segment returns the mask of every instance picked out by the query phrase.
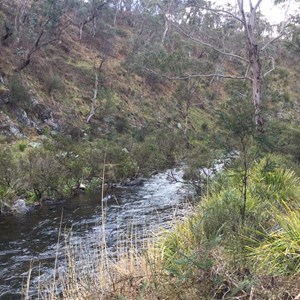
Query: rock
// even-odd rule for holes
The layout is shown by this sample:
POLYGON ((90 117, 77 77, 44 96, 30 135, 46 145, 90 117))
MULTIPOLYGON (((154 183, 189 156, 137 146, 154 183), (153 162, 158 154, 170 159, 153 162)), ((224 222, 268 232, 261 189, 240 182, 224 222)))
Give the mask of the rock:
POLYGON ((78 187, 74 187, 74 193, 76 194, 80 194, 84 193, 86 189, 86 185, 82 183, 80 183, 78 187))
POLYGON ((45 119, 44 122, 46 124, 52 129, 54 130, 58 130, 59 125, 55 122, 53 118, 49 119, 45 119))
POLYGON ((150 177, 158 174, 159 172, 156 170, 154 171, 150 174, 150 177))
POLYGON ((125 182, 124 185, 127 186, 140 186, 144 184, 144 182, 148 179, 143 178, 139 178, 137 179, 125 182))
POLYGON ((24 214, 28 212, 29 210, 29 208, 28 208, 24 199, 18 199, 14 205, 12 207, 12 212, 16 214, 24 214))
POLYGON ((12 213, 11 208, 7 203, 3 202, 2 201, 0 208, 0 216, 2 215, 6 216, 7 215, 11 215, 12 213))
POLYGON ((25 110, 21 109, 18 109, 16 113, 17 118, 19 122, 28 127, 35 127, 34 124, 35 126, 34 122, 29 119, 27 114, 25 110))
POLYGON ((39 101, 35 98, 31 98, 31 100, 32 108, 34 113, 38 118, 40 120, 43 122, 44 122, 49 119, 51 120, 53 117, 53 113, 51 109, 45 105, 38 102, 39 101))
POLYGON ((8 104, 9 102, 10 92, 8 88, 7 88, 2 84, 0 84, 0 103, 3 102, 4 104, 8 104))
POLYGON ((39 103, 37 99, 35 97, 31 97, 30 102, 31 100, 31 106, 32 108, 36 107, 39 103))
POLYGON ((116 196, 112 194, 108 194, 110 195, 106 195, 103 199, 102 201, 104 202, 108 202, 112 201, 118 204, 119 204, 116 196))
POLYGON ((9 127, 9 131, 11 134, 12 135, 17 137, 20 138, 24 137, 24 136, 20 131, 18 127, 14 124, 10 124, 9 127))
POLYGON ((44 145, 42 143, 31 141, 33 142, 28 143, 28 146, 32 148, 40 148, 44 145))
POLYGON ((51 120, 53 118, 53 114, 51 109, 49 108, 45 108, 43 109, 39 112, 38 116, 41 120, 45 122, 47 120, 51 120))
POLYGON ((126 153, 127 155, 129 152, 127 148, 126 148, 122 148, 122 151, 126 153))
POLYGON ((2 134, 8 136, 14 136, 20 138, 24 137, 24 134, 21 133, 19 128, 18 127, 7 115, 2 112, 0 112, 0 134, 2 134))
POLYGON ((19 138, 25 137, 23 136, 25 135, 21 133, 19 128, 18 127, 7 115, 2 112, 0 112, 0 134, 2 134, 8 136, 15 136, 19 138))

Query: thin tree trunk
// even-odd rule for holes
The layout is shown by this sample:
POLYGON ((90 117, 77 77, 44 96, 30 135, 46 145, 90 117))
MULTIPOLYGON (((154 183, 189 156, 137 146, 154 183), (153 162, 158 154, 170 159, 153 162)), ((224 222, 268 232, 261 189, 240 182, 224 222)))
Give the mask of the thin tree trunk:
POLYGON ((169 28, 168 24, 168 20, 166 18, 165 23, 165 30, 164 30, 161 42, 162 45, 164 45, 164 43, 166 36, 167 33, 169 28))
POLYGON ((79 38, 81 41, 82 37, 83 30, 84 24, 84 22, 83 22, 79 24, 79 38))
POLYGON ((103 65, 106 60, 106 56, 105 58, 103 58, 100 64, 98 69, 95 70, 95 79, 94 92, 93 99, 91 99, 92 104, 91 105, 91 110, 89 115, 87 118, 86 123, 89 123, 94 115, 95 115, 96 111, 98 107, 96 104, 97 96, 98 98, 99 84, 99 75, 101 71, 103 65))
POLYGON ((92 25, 93 23, 92 29, 93 27, 93 37, 95 37, 96 33, 96 17, 94 17, 93 20, 92 25))
POLYGON ((250 45, 249 52, 249 58, 250 64, 252 71, 252 97, 255 110, 255 121, 256 125, 259 130, 262 130, 264 125, 264 121, 262 116, 261 107, 261 81, 262 77, 260 60, 259 55, 259 51, 258 46, 254 44, 255 45, 250 45))
POLYGON ((248 169, 247 152, 247 148, 244 140, 242 138, 243 151, 242 149, 243 161, 244 172, 242 180, 242 192, 243 202, 240 211, 242 224, 244 224, 245 219, 246 215, 247 197, 247 192, 248 174, 248 169))
POLYGON ((113 26, 115 27, 117 22, 117 16, 119 12, 121 4, 121 0, 119 0, 116 6, 116 10, 114 16, 113 26))

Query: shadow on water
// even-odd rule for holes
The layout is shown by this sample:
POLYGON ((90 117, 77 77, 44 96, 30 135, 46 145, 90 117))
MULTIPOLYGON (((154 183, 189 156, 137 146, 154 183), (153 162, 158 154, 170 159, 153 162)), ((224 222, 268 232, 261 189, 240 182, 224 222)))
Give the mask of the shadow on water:
MULTIPOLYGON (((63 232, 72 230, 72 243, 87 243, 92 248, 99 240, 99 234, 101 234, 101 196, 99 192, 91 194, 83 194, 55 207, 44 207, 28 215, 0 218, 0 299, 21 299, 22 289, 26 282, 31 262, 33 266, 32 279, 34 283, 33 290, 37 289, 38 281, 51 276, 56 255, 58 237, 62 212, 63 210, 63 219, 62 224, 63 232)), ((173 169, 156 175, 147 180, 143 186, 136 186, 116 189, 111 191, 111 197, 107 197, 105 203, 106 239, 108 249, 113 252, 116 242, 121 235, 126 238, 132 227, 141 239, 159 227, 168 226, 168 222, 172 220, 175 214, 182 217, 184 210, 184 204, 188 191, 188 185, 182 182, 183 169, 173 169), (177 180, 174 180, 173 175, 177 180)), ((64 248, 64 238, 67 234, 62 234, 58 255, 63 258, 64 248)))

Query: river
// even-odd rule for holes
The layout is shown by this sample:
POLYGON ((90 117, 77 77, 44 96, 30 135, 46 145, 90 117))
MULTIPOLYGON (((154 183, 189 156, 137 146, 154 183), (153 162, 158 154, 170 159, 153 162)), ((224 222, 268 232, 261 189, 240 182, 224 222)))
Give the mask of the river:
MULTIPOLYGON (((34 299, 37 292, 36 288, 37 282, 51 276, 57 251, 58 232, 61 225, 63 231, 72 230, 72 243, 79 243, 88 244, 91 248, 99 239, 99 233, 101 229, 101 196, 100 192, 91 194, 83 194, 54 207, 45 206, 39 210, 23 216, 7 217, 0 217, 0 299, 6 300, 22 299, 22 290, 27 280, 30 264, 34 265, 31 277, 31 287, 30 291, 34 299)), ((170 170, 154 175, 141 186, 125 187, 112 190, 105 201, 106 239, 108 249, 112 252, 120 235, 125 237, 133 232, 138 233, 139 239, 147 236, 160 227, 167 227, 174 216, 181 217, 186 209, 185 201, 190 187, 182 181, 183 170, 179 168, 170 170)), ((58 261, 63 260, 65 244, 63 240, 66 235, 63 233, 59 245, 59 256, 58 261)))

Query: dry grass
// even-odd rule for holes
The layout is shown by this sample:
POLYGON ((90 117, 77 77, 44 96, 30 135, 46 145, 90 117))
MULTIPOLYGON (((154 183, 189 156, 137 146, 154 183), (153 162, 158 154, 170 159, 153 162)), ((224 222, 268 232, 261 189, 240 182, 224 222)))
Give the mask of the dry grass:
POLYGON ((163 245, 165 240, 164 233, 162 237, 153 236, 139 243, 135 241, 133 233, 123 239, 119 239, 114 251, 108 252, 103 242, 103 237, 99 234, 98 241, 92 245, 87 240, 74 244, 70 235, 67 240, 65 248, 65 260, 63 264, 64 268, 59 267, 53 281, 40 286, 40 299, 47 300, 65 299, 70 300, 81 300, 85 299, 96 300, 109 300, 113 299, 124 300, 156 300, 160 299, 171 300, 244 299, 263 299, 267 300, 300 299, 300 275, 290 276, 283 276, 261 275, 240 263, 232 264, 232 258, 224 248, 220 245, 212 248, 201 246, 194 250, 193 254, 189 257, 183 253, 177 253, 179 257, 166 261, 166 249, 163 245), (172 269, 175 265, 179 266, 180 270, 172 269), (210 260, 211 265, 207 264, 210 260))

